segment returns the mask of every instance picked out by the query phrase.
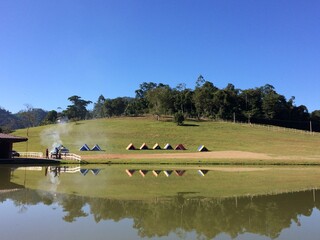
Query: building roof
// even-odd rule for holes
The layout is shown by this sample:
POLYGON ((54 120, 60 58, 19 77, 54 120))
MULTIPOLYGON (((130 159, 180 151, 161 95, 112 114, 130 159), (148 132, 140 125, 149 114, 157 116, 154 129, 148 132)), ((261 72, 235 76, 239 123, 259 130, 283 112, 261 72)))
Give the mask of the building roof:
POLYGON ((1 133, 0 134, 0 141, 18 142, 23 142, 28 140, 28 138, 15 136, 7 134, 1 133))

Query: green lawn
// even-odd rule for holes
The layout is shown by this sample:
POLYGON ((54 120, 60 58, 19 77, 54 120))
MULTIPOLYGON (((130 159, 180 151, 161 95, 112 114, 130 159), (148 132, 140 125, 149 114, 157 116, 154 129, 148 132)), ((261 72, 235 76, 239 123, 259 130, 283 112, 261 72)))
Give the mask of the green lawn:
MULTIPOLYGON (((180 143, 184 144, 187 149, 185 152, 196 152, 199 145, 203 144, 211 151, 245 151, 257 153, 263 153, 275 156, 292 156, 301 158, 302 163, 304 158, 309 157, 313 157, 315 163, 320 155, 320 134, 310 134, 277 128, 256 126, 245 124, 239 124, 216 122, 185 122, 186 126, 178 126, 172 122, 164 121, 158 121, 148 118, 111 118, 85 121, 73 122, 63 125, 52 125, 30 128, 28 136, 29 140, 28 143, 18 143, 14 145, 15 150, 20 151, 39 151, 44 152, 47 147, 50 149, 58 135, 64 145, 72 152, 81 155, 92 154, 96 154, 99 160, 99 154, 112 153, 123 153, 130 154, 141 153, 145 154, 156 153, 165 153, 168 151, 127 151, 126 148, 129 143, 133 143, 136 147, 140 147, 144 141, 151 148, 155 143, 159 143, 163 147, 167 142, 174 146, 180 143), (91 147, 97 144, 105 151, 102 152, 82 152, 78 149, 85 143, 91 147)), ((22 129, 14 132, 13 135, 23 136, 27 136, 27 129, 22 129)))

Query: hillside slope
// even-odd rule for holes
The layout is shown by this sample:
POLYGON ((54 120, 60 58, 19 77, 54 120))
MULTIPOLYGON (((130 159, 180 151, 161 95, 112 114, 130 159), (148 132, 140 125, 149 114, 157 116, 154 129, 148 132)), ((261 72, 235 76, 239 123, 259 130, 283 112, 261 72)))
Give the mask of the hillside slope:
MULTIPOLYGON (((147 150, 145 151, 127 151, 126 148, 129 143, 133 143, 138 149, 144 142, 151 148, 157 142, 162 148, 167 142, 174 146, 181 143, 188 149, 182 153, 196 153, 198 146, 204 144, 211 152, 224 151, 237 151, 264 154, 279 159, 283 158, 306 159, 304 158, 320 159, 320 134, 312 134, 280 128, 256 126, 258 125, 239 124, 216 122, 186 122, 186 126, 178 126, 171 122, 156 121, 152 119, 144 118, 111 118, 76 122, 44 126, 29 129, 28 143, 15 144, 15 149, 19 151, 39 151, 44 152, 46 148, 51 149, 54 144, 62 144, 71 150, 71 152, 85 156, 88 155, 95 155, 98 159, 107 154, 154 154, 177 153, 181 154, 181 151, 147 150), (101 152, 82 152, 78 150, 83 144, 87 144, 90 148, 97 144, 104 150, 101 152)), ((26 129, 22 129, 14 132, 15 135, 26 136, 26 129)))

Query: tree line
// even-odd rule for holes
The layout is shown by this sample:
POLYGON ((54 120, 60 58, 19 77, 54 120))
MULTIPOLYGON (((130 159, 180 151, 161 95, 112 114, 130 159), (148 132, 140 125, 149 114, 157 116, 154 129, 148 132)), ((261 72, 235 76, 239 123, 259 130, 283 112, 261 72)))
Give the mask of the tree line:
POLYGON ((135 98, 120 97, 113 99, 106 99, 102 94, 94 105, 91 117, 96 118, 100 118, 118 116, 137 116, 145 114, 152 114, 159 118, 164 115, 176 116, 178 114, 184 116, 184 118, 192 118, 198 120, 204 119, 215 120, 225 120, 242 122, 266 124, 305 130, 310 130, 310 125, 313 131, 320 131, 320 109, 309 113, 307 107, 303 105, 296 106, 294 102, 295 98, 286 99, 286 97, 276 92, 275 88, 269 84, 259 87, 242 90, 236 88, 233 84, 229 84, 224 88, 220 89, 211 82, 206 80, 200 75, 196 81, 194 89, 186 88, 186 84, 180 84, 174 88, 162 83, 145 82, 140 84, 140 88, 135 91, 135 98))
MULTIPOLYGON (((283 95, 279 94, 272 85, 268 84, 258 87, 243 90, 236 88, 233 84, 229 84, 224 88, 219 89, 212 82, 205 80, 201 74, 196 81, 194 89, 187 88, 185 84, 179 84, 173 88, 167 84, 150 82, 143 82, 135 92, 135 97, 119 97, 112 99, 100 95, 95 103, 92 110, 88 110, 87 106, 93 102, 85 100, 80 97, 75 95, 68 98, 71 103, 66 109, 59 112, 55 110, 47 112, 39 117, 39 109, 28 108, 24 111, 18 113, 19 121, 25 123, 19 125, 25 127, 54 123, 59 119, 78 120, 124 116, 139 116, 147 114, 152 114, 159 119, 164 115, 174 116, 175 121, 180 122, 187 118, 191 118, 197 120, 207 119, 208 120, 224 120, 242 122, 266 124, 305 130, 320 131, 320 109, 309 113, 305 105, 295 106, 294 97, 288 99, 283 95)), ((10 126, 15 129, 18 126, 10 126)), ((0 123, 0 128, 4 125, 0 123)))

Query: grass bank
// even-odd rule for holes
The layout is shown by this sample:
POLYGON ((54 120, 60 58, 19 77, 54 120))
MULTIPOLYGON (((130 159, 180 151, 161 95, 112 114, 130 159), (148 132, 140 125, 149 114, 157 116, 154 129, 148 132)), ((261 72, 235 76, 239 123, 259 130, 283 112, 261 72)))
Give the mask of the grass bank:
MULTIPOLYGON (((171 122, 154 120, 149 118, 111 118, 67 123, 63 125, 52 125, 30 128, 27 135, 27 129, 18 130, 13 134, 30 138, 28 143, 18 143, 14 145, 15 150, 26 151, 45 152, 46 147, 50 149, 55 142, 59 141, 74 153, 80 155, 90 163, 155 163, 182 163, 242 164, 320 164, 320 134, 307 134, 279 128, 267 127, 245 124, 238 124, 218 122, 186 122, 186 126, 178 126, 171 122), (168 151, 161 150, 133 151, 127 151, 126 148, 129 143, 133 143, 138 149, 144 142, 151 148, 155 143, 159 143, 162 148, 167 142, 174 146, 181 143, 187 148, 183 153, 197 153, 198 146, 203 144, 212 152, 236 151, 262 154, 268 157, 245 158, 237 157, 207 158, 199 156, 199 158, 177 158, 173 156, 169 159, 155 158, 153 154, 168 154, 168 151), (92 147, 97 144, 104 150, 100 152, 83 152, 78 150, 84 143, 92 147), (136 154, 146 155, 141 159, 134 158, 136 154), (121 154, 130 155, 122 159, 121 154), (109 157, 119 153, 119 157, 109 157)), ((181 151, 170 151, 170 154, 182 153, 181 151)))

